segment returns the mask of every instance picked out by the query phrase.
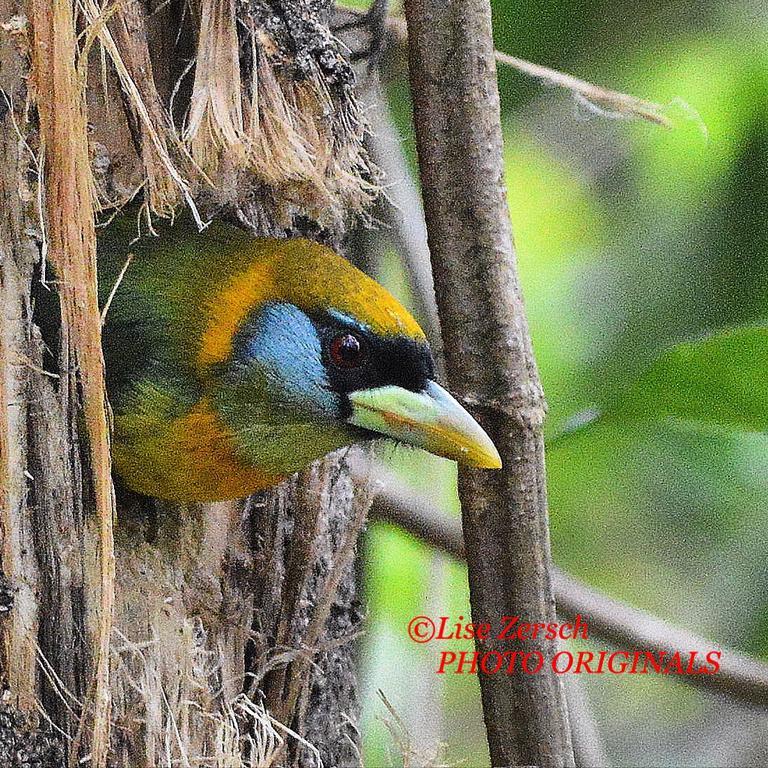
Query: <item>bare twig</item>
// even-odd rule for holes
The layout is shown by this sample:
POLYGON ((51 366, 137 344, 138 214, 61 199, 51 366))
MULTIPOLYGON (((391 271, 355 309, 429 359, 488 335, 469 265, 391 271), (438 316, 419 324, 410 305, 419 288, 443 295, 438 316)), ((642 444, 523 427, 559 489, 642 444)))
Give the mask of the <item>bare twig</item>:
POLYGON ((87 127, 85 96, 75 65, 77 48, 72 4, 63 0, 48 2, 33 0, 30 7, 34 41, 33 68, 46 172, 44 179, 50 258, 61 277, 60 292, 64 330, 71 347, 65 351, 79 366, 83 397, 82 405, 87 441, 86 463, 91 467, 98 532, 98 588, 98 613, 92 639, 94 662, 94 700, 91 750, 91 764, 97 768, 105 767, 109 748, 111 695, 109 658, 115 595, 115 573, 113 523, 114 508, 104 374, 96 283, 96 244, 87 127))
POLYGON ((124 277, 126 272, 130 265, 133 258, 133 254, 129 253, 122 268, 121 269, 109 294, 100 315, 102 325, 104 324, 108 312, 115 295, 124 277))
POLYGON ((610 765, 600 733, 594 716, 592 712, 585 688, 585 681, 580 675, 564 675, 564 680, 575 759, 577 768, 606 768, 610 765))
POLYGON ((378 167, 383 171, 386 184, 384 199, 380 203, 383 218, 389 226, 393 243, 400 254, 412 284, 418 313, 424 319, 426 331, 437 357, 441 356, 441 335, 433 282, 422 203, 417 185, 410 170, 401 144, 402 140, 390 116, 385 94, 377 77, 372 75, 366 95, 372 106, 368 114, 371 127, 371 134, 368 141, 372 158, 378 167))
MULTIPOLYGON (((542 429, 545 404, 533 355, 518 279, 504 183, 503 146, 489 1, 479 0, 405 0, 409 40, 409 70, 427 229, 444 342, 446 370, 450 385, 494 440, 506 468, 498 473, 466 468, 458 470, 473 620, 490 623, 505 615, 524 615, 544 624, 554 620, 542 429)), ((565 700, 561 681, 549 665, 536 675, 479 675, 492 764, 500 765, 572 766, 573 758, 565 700)), ((524 641, 525 649, 551 659, 557 651, 555 641, 540 637, 524 641)), ((503 639, 491 637, 476 640, 479 653, 504 652, 503 639)))
POLYGON ((672 128, 672 122, 662 114, 663 105, 638 98, 628 94, 608 89, 542 65, 536 64, 497 50, 495 54, 497 62, 514 68, 521 72, 549 85, 566 89, 579 99, 598 108, 601 114, 622 118, 639 118, 667 128, 672 128))
MULTIPOLYGON (((616 118, 638 118, 669 129, 673 127, 672 121, 663 114, 664 105, 600 86, 557 70, 496 50, 494 54, 497 62, 516 70, 543 83, 570 91, 577 100, 591 107, 604 116, 616 118)), ((386 28, 399 45, 407 44, 407 25, 403 17, 391 16, 387 18, 386 28)), ((362 18, 363 13, 357 9, 344 7, 343 12, 354 18, 362 18)))
MULTIPOLYGON (((562 572, 557 572, 555 578, 559 609, 566 615, 582 614, 589 617, 589 630, 621 648, 663 651, 670 655, 679 650, 684 655, 696 650, 703 659, 708 651, 720 649, 719 645, 699 637, 693 633, 674 627, 651 615, 608 597, 562 572)), ((768 666, 734 650, 722 648, 719 673, 709 675, 689 675, 676 677, 697 687, 724 693, 742 701, 764 707, 768 706, 768 666)))
POLYGON ((460 521, 449 517, 436 507, 431 500, 414 492, 397 479, 394 474, 382 465, 378 464, 371 468, 358 459, 350 463, 356 483, 372 476, 381 485, 375 496, 371 510, 371 515, 380 520, 391 523, 405 530, 419 540, 434 548, 446 553, 458 560, 465 561, 466 557, 460 521))
MULTIPOLYGON (((704 657, 709 650, 722 650, 718 674, 674 676, 675 680, 693 685, 703 690, 722 693, 744 703, 768 707, 768 666, 739 652, 721 646, 599 592, 558 569, 553 570, 553 582, 558 614, 570 618, 580 615, 588 622, 590 636, 600 637, 623 649, 685 654, 696 651, 704 657)), ((355 473, 371 474, 382 484, 371 510, 372 516, 402 528, 418 539, 460 560, 466 560, 460 522, 449 517, 434 506, 431 500, 421 497, 407 488, 383 467, 378 466, 373 470, 355 468, 355 473)))

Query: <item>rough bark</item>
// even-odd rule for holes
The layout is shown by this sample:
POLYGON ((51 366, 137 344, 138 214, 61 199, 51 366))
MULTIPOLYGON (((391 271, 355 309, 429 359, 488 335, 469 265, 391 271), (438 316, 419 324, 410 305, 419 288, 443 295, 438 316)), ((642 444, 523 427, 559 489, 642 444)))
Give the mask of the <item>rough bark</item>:
MULTIPOLYGON (((39 577, 30 518, 26 512, 28 502, 27 477, 30 447, 27 438, 29 405, 27 395, 28 380, 34 376, 33 365, 41 360, 41 351, 31 337, 29 295, 37 249, 24 232, 33 219, 30 201, 23 202, 19 182, 27 177, 29 161, 13 128, 16 117, 14 106, 26 102, 25 55, 6 38, 0 48, 0 176, 2 180, 0 214, 0 309, 2 316, 0 327, 0 396, 2 423, 0 430, 0 500, 3 518, 2 562, 7 581, 15 592, 12 612, 8 611, 1 624, 6 654, 15 661, 4 673, 14 692, 17 705, 26 709, 32 706, 36 693, 36 674, 35 649, 29 638, 36 636, 39 621, 36 588, 39 577)), ((10 0, 1 0, 0 19, 9 20, 19 11, 18 4, 10 0)), ((40 384, 43 393, 50 393, 54 387, 41 377, 40 384)))
MULTIPOLYGON (((369 497, 352 486, 343 455, 335 455, 280 488, 244 503, 174 506, 118 493, 114 627, 111 648, 111 731, 109 766, 253 765, 272 756, 285 765, 353 765, 359 762, 357 695, 351 644, 361 620, 353 573, 354 547, 369 497)), ((102 25, 95 0, 81 0, 82 16, 94 37, 81 36, 81 46, 93 40, 87 71, 88 139, 98 205, 107 209, 124 201, 143 183, 147 209, 161 215, 186 202, 205 215, 227 217, 256 233, 284 237, 297 232, 332 242, 340 242, 347 213, 361 211, 375 192, 375 177, 362 148, 362 121, 355 101, 352 72, 328 31, 331 2, 202 0, 128 0, 102 25), (202 38, 206 18, 233 48, 242 122, 231 135, 215 122, 221 113, 201 107, 204 129, 194 144, 181 125, 196 98, 202 106, 208 84, 186 69, 202 38), (234 140, 252 142, 245 156, 232 148, 234 140)), ((98 638, 91 629, 99 618, 104 576, 99 563, 99 536, 80 403, 82 390, 70 358, 51 359, 34 319, 34 294, 41 289, 43 227, 37 187, 40 153, 37 110, 27 108, 30 36, 22 0, 0 2, 0 181, 0 398, 0 520, 2 588, 0 671, 7 696, 0 715, 0 751, 24 744, 41 752, 41 766, 60 766, 64 750, 72 760, 89 752, 98 638), (38 727, 47 717, 55 724, 48 730, 38 727)))
MULTIPOLYGON (((531 622, 555 621, 551 579, 542 428, 545 406, 532 351, 516 270, 503 176, 502 143, 490 10, 488 0, 406 0, 411 86, 426 219, 445 349, 446 368, 451 387, 491 435, 504 461, 504 471, 459 470, 459 485, 468 564, 473 621, 497 625, 504 615, 518 615, 531 622)), ((563 766, 574 764, 562 685, 546 662, 556 652, 555 644, 540 638, 512 645, 491 635, 487 641, 478 641, 478 652, 538 651, 546 658, 541 674, 479 675, 492 764, 563 766)))
POLYGON ((2 570, 15 592, 15 605, 2 622, 3 679, 8 688, 8 707, 31 713, 38 699, 63 732, 75 736, 79 722, 75 710, 60 692, 65 689, 75 701, 82 701, 92 678, 92 653, 84 623, 90 596, 86 594, 87 551, 96 551, 97 543, 85 525, 81 495, 82 481, 79 450, 72 450, 76 411, 69 408, 70 384, 58 374, 46 375, 43 343, 33 321, 33 284, 41 280, 38 239, 40 222, 36 190, 38 167, 31 154, 37 143, 36 131, 26 121, 27 80, 29 47, 28 29, 20 2, 0 2, 0 16, 8 26, 0 50, 0 69, 3 109, 2 149, 0 179, 3 201, 0 228, 0 282, 2 286, 2 421, 0 427, 2 454, 2 570))

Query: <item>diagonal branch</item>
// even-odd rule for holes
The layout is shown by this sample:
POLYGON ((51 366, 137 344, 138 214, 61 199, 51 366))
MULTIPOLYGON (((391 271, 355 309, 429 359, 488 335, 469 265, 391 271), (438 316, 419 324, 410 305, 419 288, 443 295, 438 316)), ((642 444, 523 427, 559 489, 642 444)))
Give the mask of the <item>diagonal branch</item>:
MULTIPOLYGON (((510 67, 545 84, 567 90, 580 102, 585 104, 604 116, 615 118, 637 118, 667 128, 673 128, 672 121, 663 114, 664 105, 600 86, 560 71, 496 50, 494 52, 497 63, 510 67)), ((399 46, 407 45, 407 26, 404 18, 396 16, 389 16, 386 21, 386 29, 399 46)), ((348 19, 339 24, 336 29, 344 29, 361 24, 365 14, 358 9, 343 7, 337 11, 348 19)))
MULTIPOLYGON (((558 614, 571 619, 580 614, 588 623, 590 634, 601 638, 622 649, 685 654, 696 651, 704 657, 709 650, 722 650, 719 673, 712 675, 687 675, 674 678, 706 691, 722 693, 744 703, 768 707, 768 665, 739 652, 719 645, 686 630, 680 629, 654 616, 608 596, 556 568, 552 574, 558 614)), ((407 488, 385 468, 377 466, 372 470, 355 467, 355 472, 369 478, 369 473, 382 484, 371 511, 375 518, 394 524, 430 546, 440 550, 459 560, 466 560, 460 523, 438 510, 429 499, 420 496, 407 488)))
POLYGON ((672 128, 672 122, 662 114, 663 106, 657 103, 645 100, 617 91, 608 89, 542 65, 536 64, 497 50, 495 54, 497 62, 511 67, 544 83, 568 90, 579 100, 597 108, 604 115, 620 118, 639 118, 667 128, 672 128))
POLYGON ((582 676, 572 675, 565 675, 564 680, 575 760, 577 768, 609 768, 611 764, 597 722, 590 706, 590 702, 585 687, 586 682, 582 676))
POLYGON ((432 345, 440 344, 440 332, 422 203, 418 186, 408 165, 402 144, 402 138, 391 116, 386 94, 377 75, 372 75, 367 99, 371 106, 368 112, 371 130, 368 140, 372 157, 383 173, 387 183, 386 196, 381 202, 382 216, 389 228, 387 233, 400 254, 414 290, 414 297, 419 313, 423 316, 426 329, 432 345))

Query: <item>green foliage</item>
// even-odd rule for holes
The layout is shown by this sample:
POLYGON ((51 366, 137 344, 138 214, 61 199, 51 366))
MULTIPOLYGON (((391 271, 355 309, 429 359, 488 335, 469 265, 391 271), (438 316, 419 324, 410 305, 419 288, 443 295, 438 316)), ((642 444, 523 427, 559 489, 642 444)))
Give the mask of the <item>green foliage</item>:
POLYGON ((670 417, 718 426, 760 431, 768 430, 768 378, 766 368, 768 360, 768 326, 729 329, 700 340, 678 344, 663 352, 635 384, 609 404, 607 414, 608 418, 632 418, 657 419, 670 417))

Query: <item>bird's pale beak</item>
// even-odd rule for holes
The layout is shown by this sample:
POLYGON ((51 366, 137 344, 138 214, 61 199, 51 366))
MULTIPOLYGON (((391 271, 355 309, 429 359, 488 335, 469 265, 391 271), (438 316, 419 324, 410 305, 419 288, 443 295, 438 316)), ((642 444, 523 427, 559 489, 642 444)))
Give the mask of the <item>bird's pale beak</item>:
POLYGON ((452 459, 470 466, 498 470, 502 465, 500 455, 490 438, 470 414, 444 389, 435 382, 430 381, 422 392, 415 392, 393 385, 356 391, 348 394, 353 410, 348 422, 359 427, 420 447, 434 454, 452 459))

